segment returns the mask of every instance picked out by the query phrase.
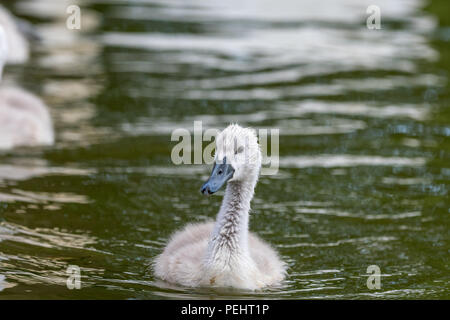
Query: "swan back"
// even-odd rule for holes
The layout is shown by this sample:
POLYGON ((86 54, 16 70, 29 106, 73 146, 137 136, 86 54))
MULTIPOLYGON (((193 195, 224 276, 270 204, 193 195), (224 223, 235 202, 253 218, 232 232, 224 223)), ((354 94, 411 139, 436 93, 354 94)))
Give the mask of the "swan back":
POLYGON ((1 82, 3 72, 3 68, 6 63, 6 61, 8 53, 8 44, 6 39, 6 35, 2 26, 0 24, 0 80, 1 82))
POLYGON ((47 108, 39 98, 21 89, 13 87, 0 87, 0 149, 6 149, 18 146, 51 145, 54 141, 54 136, 51 118, 47 108))
POLYGON ((8 52, 6 60, 6 63, 11 64, 18 64, 23 63, 28 60, 29 56, 29 46, 28 42, 24 36, 20 31, 14 18, 4 7, 0 5, 0 26, 2 26, 4 30, 4 36, 8 45, 8 52))

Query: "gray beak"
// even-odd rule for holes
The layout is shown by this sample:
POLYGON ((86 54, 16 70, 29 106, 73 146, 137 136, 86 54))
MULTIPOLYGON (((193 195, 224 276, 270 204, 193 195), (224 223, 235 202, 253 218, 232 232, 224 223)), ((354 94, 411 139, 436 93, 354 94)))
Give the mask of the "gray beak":
POLYGON ((200 192, 206 195, 212 194, 218 191, 228 180, 232 178, 235 171, 231 165, 226 163, 226 156, 223 160, 223 163, 215 163, 210 177, 207 182, 203 185, 200 192))

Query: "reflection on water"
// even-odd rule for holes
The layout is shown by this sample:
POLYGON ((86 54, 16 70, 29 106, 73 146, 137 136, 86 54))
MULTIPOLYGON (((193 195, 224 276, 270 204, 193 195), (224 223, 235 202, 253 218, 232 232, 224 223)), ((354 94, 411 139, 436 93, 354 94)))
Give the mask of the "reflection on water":
POLYGON ((42 148, 22 148, 0 153, 0 298, 305 298, 309 299, 386 298, 448 298, 448 239, 449 129, 448 88, 446 51, 440 49, 446 39, 436 17, 424 11, 424 1, 378 1, 382 14, 382 30, 368 30, 365 26, 369 1, 305 1, 245 1, 153 0, 137 1, 89 0, 77 2, 82 8, 82 31, 72 31, 65 28, 66 7, 75 1, 43 0, 19 0, 7 5, 12 12, 34 23, 43 40, 33 45, 30 63, 6 68, 5 80, 31 89, 42 97, 51 108, 56 134, 55 146, 42 148), (193 129, 193 121, 202 121, 203 129, 224 127, 232 121, 258 128, 280 128, 280 169, 277 175, 262 177, 256 191, 250 228, 277 247, 289 267, 289 276, 283 286, 259 292, 183 288, 158 281, 148 269, 149 260, 161 251, 171 233, 188 222, 211 220, 219 207, 220 197, 203 198, 198 191, 210 168, 206 166, 174 166, 170 160, 172 130, 179 128, 193 129), (80 265, 83 277, 82 290, 68 290, 65 286, 67 265, 80 265), (366 289, 367 266, 377 264, 383 272, 381 291, 366 289))
POLYGON ((7 180, 7 181, 14 180, 26 180, 35 177, 50 175, 54 174, 65 175, 85 175, 89 174, 90 170, 84 169, 79 169, 71 167, 66 168, 58 167, 50 167, 46 165, 34 163, 30 163, 30 161, 26 161, 26 163, 19 165, 12 165, 6 164, 0 165, 0 182, 7 180))
POLYGON ((280 165, 283 167, 309 168, 312 167, 345 167, 368 166, 423 166, 425 163, 425 159, 421 158, 410 158, 390 157, 368 156, 338 155, 321 155, 312 157, 302 156, 298 156, 282 157, 280 165))

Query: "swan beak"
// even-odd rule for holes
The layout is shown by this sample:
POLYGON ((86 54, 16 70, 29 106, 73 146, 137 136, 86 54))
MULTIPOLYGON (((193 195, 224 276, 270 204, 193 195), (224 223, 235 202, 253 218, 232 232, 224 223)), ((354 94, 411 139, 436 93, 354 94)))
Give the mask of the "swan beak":
POLYGON ((203 185, 201 189, 201 193, 205 195, 209 195, 214 193, 218 191, 228 180, 232 178, 235 170, 231 165, 226 163, 226 156, 222 163, 215 163, 210 177, 207 182, 203 185))

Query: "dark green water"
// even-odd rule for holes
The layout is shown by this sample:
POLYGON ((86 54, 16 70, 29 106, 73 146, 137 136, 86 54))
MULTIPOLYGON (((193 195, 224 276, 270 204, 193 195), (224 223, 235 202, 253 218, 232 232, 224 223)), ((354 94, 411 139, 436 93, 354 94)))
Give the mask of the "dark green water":
POLYGON ((42 34, 42 42, 33 46, 32 59, 25 65, 6 68, 5 78, 40 95, 50 107, 58 140, 54 146, 45 148, 23 148, 0 152, 0 299, 29 298, 97 299, 114 298, 151 299, 172 298, 288 298, 292 299, 450 298, 449 273, 450 90, 448 80, 450 65, 448 5, 444 0, 429 5, 421 1, 378 1, 382 16, 382 30, 366 29, 366 1, 259 1, 82 1, 82 32, 65 29, 65 1, 28 1, 6 2, 14 13, 33 22, 42 34), (219 207, 221 197, 204 198, 198 190, 210 171, 210 165, 176 166, 171 162, 171 132, 178 128, 192 129, 194 120, 203 121, 203 127, 222 128, 232 121, 257 128, 280 128, 280 168, 277 175, 261 177, 255 193, 250 229, 275 246, 290 267, 283 287, 255 293, 174 287, 156 280, 148 269, 150 259, 161 252, 170 234, 189 222, 213 219, 219 207), (68 265, 80 266, 82 289, 69 290, 66 286, 68 265), (381 270, 381 289, 371 290, 366 286, 368 265, 378 265, 381 270))

